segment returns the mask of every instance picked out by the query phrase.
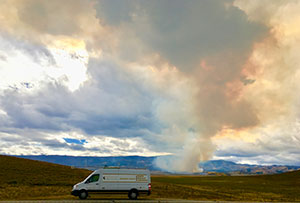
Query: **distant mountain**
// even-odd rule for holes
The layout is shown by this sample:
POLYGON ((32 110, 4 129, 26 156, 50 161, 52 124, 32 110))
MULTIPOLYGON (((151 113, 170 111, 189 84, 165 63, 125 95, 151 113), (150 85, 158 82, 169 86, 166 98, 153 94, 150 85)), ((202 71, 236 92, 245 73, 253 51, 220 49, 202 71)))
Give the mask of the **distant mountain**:
MULTIPOLYGON (((94 170, 101 167, 110 166, 116 166, 130 168, 147 168, 152 171, 160 171, 160 169, 155 166, 153 162, 157 157, 128 156, 102 157, 97 157, 69 156, 47 155, 39 155, 33 156, 15 156, 17 157, 48 162, 58 164, 76 167, 77 168, 83 168, 87 169, 94 170)), ((211 160, 200 163, 199 165, 203 170, 203 175, 221 173, 230 175, 251 174, 271 174, 282 173, 290 171, 299 170, 300 166, 295 166, 273 165, 268 166, 258 165, 238 164, 230 161, 220 160, 211 160)))
POLYGON ((58 164, 76 167, 77 168, 83 168, 87 169, 94 170, 101 167, 110 166, 120 167, 133 168, 146 168, 150 170, 160 170, 154 166, 153 162, 156 157, 129 156, 100 157, 78 156, 70 156, 48 155, 30 155, 28 156, 15 156, 18 157, 23 158, 48 162, 58 164))
POLYGON ((238 171, 242 168, 241 167, 240 165, 230 161, 220 160, 209 160, 211 161, 206 161, 199 164, 199 168, 200 166, 204 171, 208 172, 227 172, 238 171))
POLYGON ((299 170, 300 166, 295 166, 275 165, 267 165, 269 166, 259 165, 239 164, 230 161, 218 160, 212 160, 204 162, 203 162, 199 164, 199 167, 203 168, 204 172, 217 172, 221 173, 238 174, 271 174, 282 173, 290 171, 299 170))

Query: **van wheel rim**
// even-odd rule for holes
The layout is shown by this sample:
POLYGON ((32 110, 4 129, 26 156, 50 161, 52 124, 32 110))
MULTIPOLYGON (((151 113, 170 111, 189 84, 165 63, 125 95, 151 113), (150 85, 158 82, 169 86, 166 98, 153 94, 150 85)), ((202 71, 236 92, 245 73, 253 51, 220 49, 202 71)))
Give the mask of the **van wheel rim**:
POLYGON ((79 195, 83 198, 85 198, 86 197, 86 193, 84 192, 83 192, 79 195))

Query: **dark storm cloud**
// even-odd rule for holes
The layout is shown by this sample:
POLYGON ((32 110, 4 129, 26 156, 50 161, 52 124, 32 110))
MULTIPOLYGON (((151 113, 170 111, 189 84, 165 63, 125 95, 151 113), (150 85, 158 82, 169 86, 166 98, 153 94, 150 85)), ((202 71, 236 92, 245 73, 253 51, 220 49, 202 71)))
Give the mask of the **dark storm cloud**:
POLYGON ((41 138, 39 139, 34 139, 35 142, 38 142, 44 145, 45 146, 47 146, 55 149, 56 148, 70 148, 70 145, 69 145, 65 143, 57 141, 59 140, 49 139, 45 139, 41 138))
MULTIPOLYGON (((62 123, 63 117, 67 115, 66 111, 70 110, 69 106, 70 107, 64 99, 63 94, 68 91, 62 86, 58 85, 54 86, 50 84, 47 90, 40 91, 38 95, 29 95, 19 90, 7 90, 1 95, 0 102, 2 108, 3 108, 12 124, 6 127, 24 128, 43 129, 60 130, 64 128, 62 123)), ((2 125, 6 123, 1 123, 2 125)))
POLYGON ((82 114, 81 109, 85 115, 84 118, 70 117, 69 122, 70 124, 82 129, 89 134, 101 134, 124 137, 129 136, 142 136, 137 132, 141 129, 149 129, 153 128, 154 119, 152 115, 152 102, 154 98, 147 86, 143 85, 139 79, 134 77, 127 70, 118 68, 117 64, 108 63, 106 62, 100 63, 96 60, 92 60, 89 64, 89 73, 92 77, 91 82, 76 92, 76 98, 81 98, 79 110, 78 115, 82 114))
POLYGON ((97 15, 101 20, 104 19, 106 24, 109 25, 119 25, 123 22, 128 22, 132 21, 132 17, 131 14, 136 10, 135 5, 138 5, 139 2, 135 0, 117 0, 113 1, 97 1, 99 9, 99 11, 97 15))
POLYGON ((133 0, 119 1, 102 0, 97 4, 98 18, 110 26, 118 26, 122 29, 121 25, 135 31, 137 39, 139 38, 156 52, 158 52, 171 63, 175 65, 182 70, 187 71, 192 69, 199 65, 201 58, 221 53, 243 53, 249 51, 254 41, 268 30, 262 25, 254 22, 249 22, 245 13, 236 7, 232 7, 232 0, 223 1, 219 0, 204 0, 200 1, 196 0, 185 1, 177 0, 155 0, 151 1, 143 0, 137 1, 133 0), (120 3, 125 6, 120 7, 120 3))
POLYGON ((138 137, 142 135, 141 130, 143 129, 147 129, 151 130, 154 121, 150 115, 146 122, 140 120, 138 116, 134 116, 126 117, 115 115, 112 117, 108 116, 96 115, 88 115, 86 120, 77 120, 75 121, 71 119, 68 123, 73 126, 79 128, 83 130, 89 134, 100 134, 107 135, 115 137, 138 137))

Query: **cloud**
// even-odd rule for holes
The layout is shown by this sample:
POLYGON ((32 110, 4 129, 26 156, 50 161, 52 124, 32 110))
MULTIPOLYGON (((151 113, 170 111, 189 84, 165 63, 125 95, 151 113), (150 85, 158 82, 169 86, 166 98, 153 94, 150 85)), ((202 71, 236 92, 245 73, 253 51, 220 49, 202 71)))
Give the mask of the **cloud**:
POLYGON ((55 65, 55 60, 48 48, 39 43, 35 43, 27 42, 23 40, 17 39, 5 33, 1 35, 0 36, 1 45, 0 46, 2 54, 3 54, 1 58, 6 60, 2 61, 7 62, 9 57, 7 56, 11 56, 15 51, 16 50, 20 51, 24 53, 29 57, 33 59, 33 61, 42 65, 55 65))
POLYGON ((114 138, 106 136, 99 136, 101 135, 93 136, 87 135, 79 131, 60 132, 54 131, 44 131, 32 129, 24 129, 13 132, 6 133, 2 132, 0 133, 1 147, 0 154, 19 155, 38 155, 43 154, 48 155, 55 154, 59 155, 88 156, 110 156, 143 155, 158 155, 148 149, 141 139, 135 138, 123 139, 125 138, 114 138), (68 143, 64 140, 85 140, 87 141, 81 144, 72 143, 68 143))
MULTIPOLYGON (((89 18, 91 13, 91 9, 93 5, 92 1, 88 1, 78 0, 73 1, 67 0, 63 2, 56 0, 49 2, 42 2, 35 0, 29 0, 25 2, 15 1, 10 1, 4 0, 4 1, 0 8, 3 15, 10 16, 10 19, 4 20, 5 18, 1 21, 6 31, 11 31, 14 27, 23 34, 26 33, 46 34, 55 35, 70 35, 78 33, 85 29, 80 24, 85 22, 86 18, 89 18)), ((41 35, 36 35, 37 38, 44 37, 41 35)), ((18 36, 21 37, 20 33, 18 36)))
POLYGON ((297 96, 299 76, 299 51, 298 6, 297 2, 278 2, 269 6, 269 1, 186 1, 137 1, 133 0, 115 1, 37 1, 29 0, 24 2, 14 1, 5 1, 0 7, 0 73, 4 78, 0 83, 0 111, 1 153, 33 154, 114 155, 134 155, 173 154, 175 158, 168 157, 156 160, 161 168, 174 171, 197 171, 199 161, 214 157, 246 162, 273 163, 290 163, 299 155, 297 148, 299 139, 292 129, 296 128, 299 115, 299 100, 297 96), (69 143, 65 140, 86 140, 83 144, 69 143), (288 129, 281 123, 292 124, 288 129), (24 145, 14 144, 19 142, 24 145))
MULTIPOLYGON (((2 132, 6 129, 10 129, 12 133, 19 133, 23 136, 27 136, 36 142, 40 142, 42 146, 55 148, 66 144, 61 140, 59 143, 50 143, 43 140, 38 140, 36 136, 22 133, 20 130, 32 129, 43 132, 48 132, 52 134, 63 132, 78 131, 84 135, 84 137, 76 140, 87 140, 87 144, 83 144, 80 148, 83 154, 86 151, 92 151, 99 154, 111 152, 113 154, 134 152, 139 153, 144 152, 148 149, 154 150, 154 152, 146 152, 151 155, 157 151, 165 154, 163 144, 169 140, 161 135, 165 131, 170 127, 161 121, 169 116, 162 114, 172 112, 172 108, 168 102, 172 102, 177 105, 181 103, 180 96, 181 89, 186 89, 190 88, 189 84, 181 83, 173 86, 172 89, 160 89, 161 85, 153 84, 153 78, 158 79, 162 86, 171 79, 175 81, 183 80, 178 77, 176 70, 164 69, 154 72, 147 67, 133 67, 129 64, 119 64, 109 61, 91 58, 89 62, 87 72, 89 79, 80 88, 75 91, 71 91, 58 80, 53 82, 45 81, 40 87, 13 89, 7 89, 3 91, 0 97, 0 102, 3 113, 3 119, 10 122, 2 122, 0 127, 2 132), (126 142, 116 140, 111 143, 120 146, 107 151, 97 147, 87 147, 90 142, 89 140, 96 136, 105 136, 120 139, 131 139, 140 138, 149 146, 136 144, 134 149, 128 142, 126 142), (169 105, 168 111, 163 108, 164 105, 169 105), (167 72, 167 74, 161 74, 161 72, 167 72), (159 98, 156 96, 162 94, 159 98)), ((70 149, 79 150, 79 146, 71 145, 65 148, 70 149)), ((184 110, 172 115, 178 115, 184 112, 184 110)), ((45 152, 40 149, 36 149, 35 151, 41 150, 41 154, 45 152)), ((182 120, 178 118, 178 123, 182 120)))
POLYGON ((34 0, 30 0, 25 2, 19 2, 18 7, 18 16, 26 26, 27 25, 39 32, 44 32, 48 34, 53 34, 57 35, 62 34, 68 35, 79 32, 81 28, 76 21, 80 21, 80 17, 88 11, 89 6, 90 2, 88 1, 74 0, 76 1, 68 1, 63 2, 54 0, 46 3, 34 0), (52 14, 55 13, 55 15, 52 14))
POLYGON ((218 147, 215 153, 215 158, 241 162, 241 163, 264 164, 275 164, 300 165, 299 161, 300 153, 299 148, 300 144, 299 129, 299 119, 282 117, 280 120, 271 121, 268 125, 262 125, 249 131, 243 135, 243 131, 237 132, 239 136, 224 133, 219 135, 219 137, 214 137, 213 141, 218 147))
POLYGON ((46 87, 33 94, 28 94, 24 92, 16 90, 8 90, 2 94, 1 104, 2 108, 13 121, 15 126, 20 128, 25 127, 47 129, 63 129, 67 126, 73 126, 78 127, 92 134, 103 132, 113 131, 113 129, 133 129, 141 127, 150 127, 146 120, 151 119, 151 104, 152 100, 149 92, 136 84, 133 80, 132 76, 126 74, 125 70, 122 75, 113 65, 99 63, 94 66, 91 61, 91 71, 94 71, 91 81, 73 94, 67 88, 62 85, 57 83, 51 84, 46 84, 46 87))
POLYGON ((234 53, 243 53, 251 50, 252 43, 260 37, 267 29, 263 25, 248 21, 245 13, 236 7, 232 6, 232 1, 196 1, 194 0, 186 2, 174 0, 168 1, 110 1, 104 0, 97 3, 97 15, 103 22, 109 26, 114 26, 120 29, 124 29, 128 27, 135 32, 135 36, 148 46, 154 51, 158 53, 172 64, 184 71, 188 71, 195 68, 200 64, 201 58, 203 58, 225 52, 234 53), (119 3, 125 5, 120 8, 119 3))

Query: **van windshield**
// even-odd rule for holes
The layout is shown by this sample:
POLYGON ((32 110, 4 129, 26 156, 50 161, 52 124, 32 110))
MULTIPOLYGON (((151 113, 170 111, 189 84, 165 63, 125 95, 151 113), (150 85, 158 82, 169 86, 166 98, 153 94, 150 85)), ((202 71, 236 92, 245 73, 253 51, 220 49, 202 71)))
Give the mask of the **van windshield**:
POLYGON ((99 180, 99 174, 96 174, 92 175, 88 180, 87 179, 85 183, 89 183, 96 182, 99 180))

